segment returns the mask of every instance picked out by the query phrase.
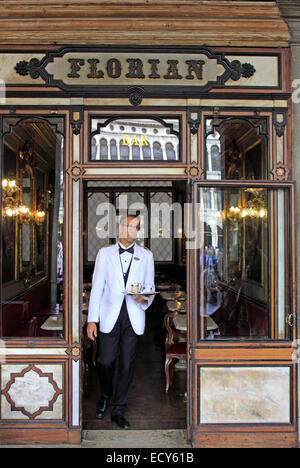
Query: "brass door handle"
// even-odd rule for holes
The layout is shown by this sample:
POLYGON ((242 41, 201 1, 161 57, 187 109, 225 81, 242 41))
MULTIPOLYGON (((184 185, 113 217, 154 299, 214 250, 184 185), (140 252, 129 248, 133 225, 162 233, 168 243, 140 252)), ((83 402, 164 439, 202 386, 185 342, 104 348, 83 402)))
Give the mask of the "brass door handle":
POLYGON ((295 326, 294 325, 294 314, 291 314, 287 315, 286 319, 286 323, 291 327, 295 326))

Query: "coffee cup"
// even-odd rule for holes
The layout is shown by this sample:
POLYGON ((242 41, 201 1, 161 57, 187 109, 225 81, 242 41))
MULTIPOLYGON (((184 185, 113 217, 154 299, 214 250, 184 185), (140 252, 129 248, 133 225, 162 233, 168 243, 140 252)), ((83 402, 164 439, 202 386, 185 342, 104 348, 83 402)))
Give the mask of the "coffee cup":
POLYGON ((135 283, 131 285, 131 293, 135 294, 139 294, 140 292, 140 283, 135 283))

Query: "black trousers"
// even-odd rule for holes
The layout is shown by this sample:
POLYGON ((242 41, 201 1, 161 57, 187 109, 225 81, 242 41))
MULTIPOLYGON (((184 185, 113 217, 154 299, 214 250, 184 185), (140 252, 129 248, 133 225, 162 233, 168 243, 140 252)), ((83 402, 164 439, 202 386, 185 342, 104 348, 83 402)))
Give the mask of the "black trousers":
POLYGON ((98 356, 97 360, 101 391, 101 396, 107 398, 111 398, 113 394, 113 380, 115 369, 115 361, 119 358, 118 370, 114 397, 111 411, 112 415, 123 415, 126 407, 127 399, 130 386, 133 378, 138 340, 138 336, 134 331, 129 320, 126 302, 124 299, 118 319, 113 329, 110 333, 104 333, 100 332, 99 337, 99 341, 98 356))

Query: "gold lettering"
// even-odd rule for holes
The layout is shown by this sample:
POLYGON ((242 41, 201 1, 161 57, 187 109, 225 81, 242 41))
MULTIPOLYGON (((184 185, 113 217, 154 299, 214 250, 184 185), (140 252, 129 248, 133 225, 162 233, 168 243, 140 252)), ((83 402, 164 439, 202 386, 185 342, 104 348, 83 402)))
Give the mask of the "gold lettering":
POLYGON ((129 135, 123 135, 123 138, 122 145, 127 146, 129 145, 129 135))
POLYGON ((131 145, 133 146, 134 145, 139 146, 139 141, 138 143, 137 137, 138 136, 134 135, 131 141, 131 145))
POLYGON ((141 146, 149 146, 149 143, 147 139, 147 135, 141 135, 141 146))

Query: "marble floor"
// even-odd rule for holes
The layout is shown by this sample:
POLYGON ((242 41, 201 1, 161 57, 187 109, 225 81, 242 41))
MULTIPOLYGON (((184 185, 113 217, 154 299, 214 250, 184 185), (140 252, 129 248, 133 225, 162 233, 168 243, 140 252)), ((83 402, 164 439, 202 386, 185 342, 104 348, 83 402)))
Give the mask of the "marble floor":
MULTIPOLYGON (((140 339, 134 378, 130 392, 125 416, 129 420, 132 430, 156 430, 160 429, 169 430, 183 430, 187 428, 186 417, 187 408, 186 387, 186 370, 176 370, 173 384, 168 393, 165 393, 164 352, 164 338, 162 304, 158 299, 147 312, 147 319, 146 332, 140 339)), ((90 373, 83 401, 83 430, 118 430, 116 426, 111 423, 109 411, 103 420, 96 420, 95 415, 96 402, 99 396, 99 386, 96 371, 90 373)))

